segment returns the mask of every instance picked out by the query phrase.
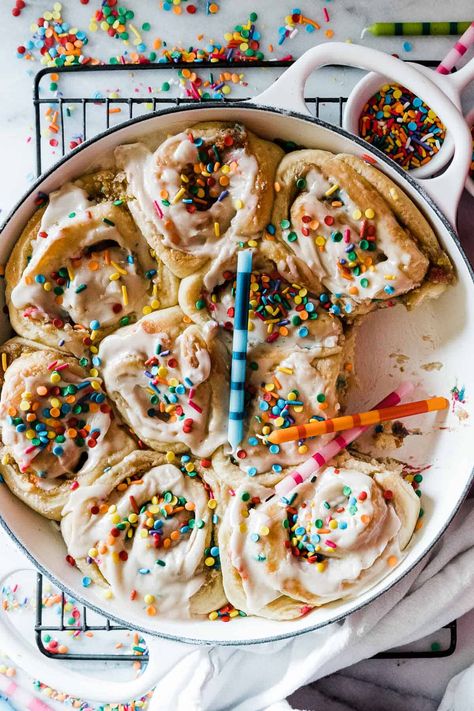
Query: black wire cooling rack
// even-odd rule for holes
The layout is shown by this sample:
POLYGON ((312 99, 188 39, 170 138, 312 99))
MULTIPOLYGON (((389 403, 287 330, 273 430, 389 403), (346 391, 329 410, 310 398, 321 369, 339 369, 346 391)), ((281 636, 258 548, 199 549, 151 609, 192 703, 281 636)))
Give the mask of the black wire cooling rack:
MULTIPOLYGON (((35 116, 36 171, 39 176, 44 168, 47 151, 51 149, 47 136, 50 117, 44 114, 48 107, 57 112, 56 152, 64 156, 70 149, 67 143, 68 124, 71 120, 71 106, 75 114, 75 130, 81 141, 91 138, 90 119, 92 107, 101 107, 104 112, 103 128, 109 128, 111 123, 111 108, 120 107, 120 122, 134 118, 144 107, 149 113, 166 107, 200 103, 197 98, 148 95, 110 97, 69 95, 61 93, 53 97, 42 96, 42 81, 52 74, 81 76, 90 73, 94 77, 105 72, 113 72, 116 84, 132 72, 136 75, 146 72, 158 72, 165 70, 189 69, 233 72, 237 69, 258 70, 266 68, 283 68, 290 65, 291 61, 269 61, 222 63, 200 62, 193 65, 180 62, 175 63, 127 65, 103 65, 44 68, 35 75, 33 98, 35 116), (77 110, 80 116, 79 126, 77 122, 77 110)), ((127 627, 120 626, 105 618, 99 623, 89 623, 90 610, 83 606, 79 606, 81 613, 78 623, 71 624, 66 608, 67 602, 65 595, 61 593, 60 610, 54 625, 45 619, 45 609, 43 605, 43 576, 38 572, 36 580, 36 606, 35 637, 38 648, 46 656, 67 660, 98 661, 146 662, 149 658, 145 647, 140 646, 139 656, 128 651, 104 652, 85 652, 69 651, 62 653, 48 649, 45 637, 77 632, 94 634, 94 647, 100 650, 100 636, 112 632, 128 631, 127 627)), ((431 643, 430 648, 418 650, 387 651, 376 655, 375 659, 411 659, 420 658, 435 659, 452 655, 456 649, 457 637, 457 623, 453 621, 437 634, 443 641, 431 643)), ((304 98, 314 116, 342 124, 343 112, 347 97, 309 95, 304 98)), ((250 97, 233 98, 223 97, 221 102, 230 103, 250 97)), ((417 61, 431 67, 437 66, 439 61, 417 61)))

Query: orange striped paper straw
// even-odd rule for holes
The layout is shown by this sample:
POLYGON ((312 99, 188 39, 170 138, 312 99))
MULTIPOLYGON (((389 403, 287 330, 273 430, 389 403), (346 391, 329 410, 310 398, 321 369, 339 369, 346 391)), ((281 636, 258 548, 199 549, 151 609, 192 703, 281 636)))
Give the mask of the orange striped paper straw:
POLYGON ((375 425, 385 421, 417 415, 432 411, 439 411, 449 407, 449 401, 443 397, 433 397, 427 399, 385 408, 368 411, 352 415, 343 416, 322 421, 317 421, 273 431, 268 438, 271 443, 278 444, 350 429, 354 427, 375 425))

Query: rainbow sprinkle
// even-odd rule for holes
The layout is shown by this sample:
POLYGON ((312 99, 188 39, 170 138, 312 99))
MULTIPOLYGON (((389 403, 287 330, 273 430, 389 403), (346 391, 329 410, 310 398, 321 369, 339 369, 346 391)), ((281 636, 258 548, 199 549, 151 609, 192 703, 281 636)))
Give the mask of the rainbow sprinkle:
POLYGON ((17 56, 28 60, 34 59, 34 54, 38 49, 41 59, 41 63, 47 66, 67 66, 77 64, 85 64, 91 59, 83 54, 83 48, 89 42, 86 33, 71 26, 62 16, 62 6, 61 2, 55 2, 51 11, 45 11, 31 26, 32 36, 26 44, 17 47, 17 56))
MULTIPOLYGON (((253 331, 259 321, 265 324, 267 332, 266 342, 271 343, 288 336, 293 329, 297 329, 298 336, 303 339, 310 335, 306 322, 317 320, 320 312, 339 313, 340 308, 337 304, 337 298, 325 292, 316 297, 310 294, 306 288, 296 284, 290 284, 283 279, 277 271, 269 273, 263 272, 252 272, 251 279, 249 309, 249 332, 253 331)), ((201 300, 196 303, 198 310, 206 305, 211 316, 216 312, 217 305, 228 290, 234 299, 236 286, 235 272, 224 270, 222 283, 209 296, 205 291, 201 300)), ((227 331, 233 331, 234 308, 232 304, 226 311, 227 319, 220 324, 227 331)))
MULTIPOLYGON (((292 506, 298 494, 293 495, 289 501, 285 498, 281 500, 286 506, 287 516, 283 522, 284 528, 288 530, 289 537, 285 544, 295 557, 306 559, 308 563, 314 563, 318 572, 324 572, 326 566, 325 559, 325 553, 331 553, 338 547, 331 538, 332 532, 337 529, 344 530, 351 526, 350 518, 359 516, 363 525, 367 525, 369 521, 366 514, 359 515, 358 503, 366 500, 368 496, 367 491, 353 492, 349 486, 341 486, 340 500, 336 507, 326 501, 322 503, 327 512, 324 518, 312 519, 308 529, 306 522, 298 522, 299 514, 305 512, 304 506, 299 509, 292 506)), ((383 496, 387 501, 391 500, 393 493, 385 491, 383 496)), ((339 473, 339 470, 335 469, 335 474, 339 473)))
POLYGON ((465 385, 460 388, 456 385, 450 390, 451 394, 453 403, 460 403, 464 404, 466 402, 465 397, 465 385))
MULTIPOLYGON (((298 33, 300 28, 304 27, 307 33, 311 34, 317 30, 321 30, 321 24, 316 21, 305 16, 299 8, 294 8, 284 19, 284 24, 278 28, 278 32, 279 36, 278 45, 282 45, 287 39, 294 39, 298 33)), ((328 23, 330 19, 327 8, 323 7, 322 11, 323 13, 324 22, 328 23)), ((325 30, 325 36, 329 39, 334 36, 334 31, 330 28, 325 30)))
POLYGON ((180 185, 175 195, 169 195, 167 191, 162 191, 160 195, 161 199, 161 204, 165 209, 180 201, 186 205, 186 210, 191 214, 197 211, 208 210, 215 202, 224 200, 230 194, 228 188, 232 174, 236 171, 238 165, 236 161, 226 159, 226 152, 233 147, 239 147, 241 143, 236 136, 226 134, 219 145, 214 143, 207 145, 201 137, 194 137, 190 131, 187 139, 197 147, 199 162, 180 175, 180 185))
MULTIPOLYGON (((256 447, 262 444, 267 447, 271 455, 277 455, 280 451, 280 445, 268 442, 268 437, 272 431, 286 428, 296 424, 296 416, 304 410, 305 403, 298 388, 292 388, 288 391, 284 390, 278 379, 279 371, 291 376, 293 372, 291 368, 280 367, 272 378, 257 389, 252 385, 248 383, 246 390, 250 397, 257 395, 257 402, 259 414, 254 416, 253 421, 255 432, 248 437, 247 442, 249 446, 256 447)), ((314 406, 319 412, 309 417, 309 421, 326 419, 322 412, 328 407, 325 394, 321 392, 316 395, 314 406)), ((308 447, 304 440, 298 440, 298 454, 304 454, 308 453, 308 447)), ((275 462, 272 466, 272 472, 278 473, 282 471, 282 466, 275 462)), ((256 467, 247 467, 248 476, 254 476, 257 472, 256 467)), ((246 453, 244 449, 237 451, 238 458, 246 458, 246 453)), ((250 363, 250 368, 253 369, 258 364, 250 363)))
POLYGON ((208 614, 208 618, 212 621, 228 622, 234 619, 243 617, 247 616, 245 612, 237 609, 229 603, 228 603, 217 610, 212 611, 208 614))
POLYGON ((202 409, 195 399, 196 389, 188 376, 182 381, 173 375, 172 371, 178 367, 178 361, 172 354, 171 349, 163 349, 161 343, 157 343, 156 352, 144 362, 144 374, 147 380, 145 388, 150 404, 146 414, 151 418, 156 417, 160 419, 164 417, 171 422, 176 419, 181 420, 183 433, 187 434, 191 432, 193 428, 194 418, 185 416, 190 407, 196 413, 194 417, 202 414, 202 409))
MULTIPOLYGON (((84 452, 97 445, 101 434, 100 429, 92 429, 87 423, 87 414, 99 411, 110 415, 111 411, 99 381, 91 379, 87 379, 74 384, 63 379, 62 372, 68 368, 68 364, 55 361, 48 365, 50 383, 38 386, 35 392, 24 392, 18 407, 11 405, 8 409, 8 424, 25 437, 25 447, 24 454, 31 460, 42 451, 47 451, 59 459, 64 453, 64 449, 72 443, 80 450, 84 452)), ((35 473, 41 478, 47 478, 47 471, 41 470, 35 473)), ((21 466, 21 471, 26 471, 29 465, 21 466)))
MULTIPOLYGON (((176 15, 181 15, 184 9, 188 14, 193 15, 200 11, 200 4, 189 3, 185 0, 173 0, 170 2, 166 0, 160 3, 160 8, 168 12, 172 11, 176 15)), ((215 2, 210 2, 210 0, 205 0, 205 2, 203 3, 206 15, 215 15, 219 10, 219 4, 215 2)))
POLYGON ((433 110, 406 88, 395 84, 386 84, 370 98, 363 108, 359 120, 359 134, 369 143, 380 149, 406 170, 416 169, 426 164, 440 150, 446 135, 445 127, 433 110))

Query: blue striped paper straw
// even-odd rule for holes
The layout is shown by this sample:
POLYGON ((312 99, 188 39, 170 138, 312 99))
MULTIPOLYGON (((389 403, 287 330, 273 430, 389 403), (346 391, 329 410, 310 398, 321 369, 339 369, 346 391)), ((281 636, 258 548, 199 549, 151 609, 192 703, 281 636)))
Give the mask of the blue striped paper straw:
POLYGON ((234 314, 234 322, 231 369, 229 410, 228 431, 228 439, 233 451, 237 448, 243 437, 244 403, 244 391, 246 372, 246 364, 248 333, 249 296, 252 265, 252 252, 248 250, 238 252, 234 314))

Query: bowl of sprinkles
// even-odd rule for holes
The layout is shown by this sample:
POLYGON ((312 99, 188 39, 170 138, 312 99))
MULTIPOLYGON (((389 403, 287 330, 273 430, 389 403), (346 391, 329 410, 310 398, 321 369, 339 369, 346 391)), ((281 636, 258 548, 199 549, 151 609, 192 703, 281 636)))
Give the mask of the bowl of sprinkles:
MULTIPOLYGON (((440 118, 432 108, 425 103, 422 96, 416 95, 400 83, 391 81, 377 73, 371 71, 353 89, 347 101, 343 119, 343 127, 357 135, 381 151, 414 177, 425 178, 434 175, 444 168, 453 155, 453 142, 440 118)), ((443 63, 434 71, 420 64, 413 64, 419 72, 437 84, 452 102, 461 110, 461 92, 474 78, 474 59, 468 62, 459 70, 452 73, 442 73, 443 63)))
MULTIPOLYGON (((353 89, 348 99, 343 120, 343 127, 359 136, 390 158, 405 170, 415 177, 421 178, 431 176, 441 169, 452 158, 453 145, 444 125, 437 114, 424 102, 422 97, 414 94, 400 83, 390 81, 376 73, 368 73, 353 89)), ((416 65, 418 70, 436 81, 452 101, 460 108, 460 99, 459 94, 450 79, 421 65, 416 65)))
POLYGON ((446 129, 435 112, 431 109, 418 97, 404 87, 396 84, 385 84, 366 102, 359 117, 358 128, 359 135, 385 153, 406 170, 415 170, 427 165, 442 147, 446 136, 446 129))

